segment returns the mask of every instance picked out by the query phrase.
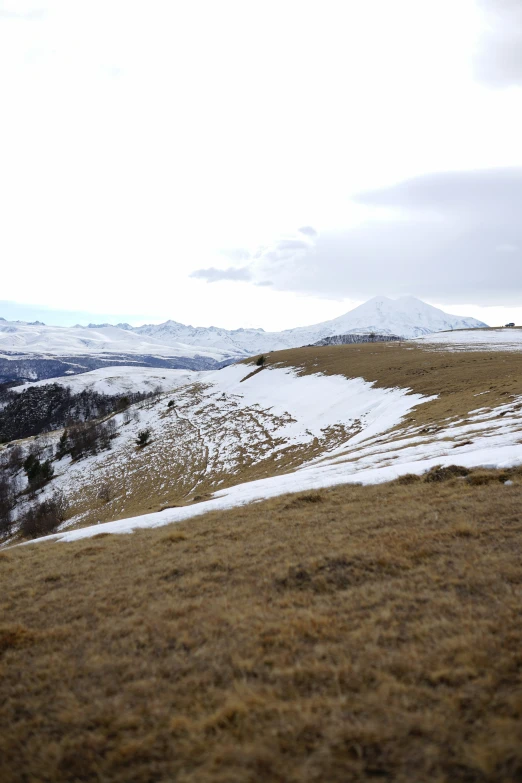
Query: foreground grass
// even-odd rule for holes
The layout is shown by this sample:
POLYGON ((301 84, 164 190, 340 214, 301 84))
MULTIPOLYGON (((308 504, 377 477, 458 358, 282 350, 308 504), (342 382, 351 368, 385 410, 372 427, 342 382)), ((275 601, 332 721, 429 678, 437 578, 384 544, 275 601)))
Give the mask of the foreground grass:
POLYGON ((215 513, 175 526, 120 536, 103 536, 69 544, 40 544, 0 552, 0 780, 4 783, 27 781, 165 781, 237 783, 265 781, 330 783, 368 780, 493 782, 522 780, 522 572, 520 562, 522 522, 522 472, 478 473, 437 482, 406 481, 373 487, 350 486, 285 497, 223 513, 215 513))

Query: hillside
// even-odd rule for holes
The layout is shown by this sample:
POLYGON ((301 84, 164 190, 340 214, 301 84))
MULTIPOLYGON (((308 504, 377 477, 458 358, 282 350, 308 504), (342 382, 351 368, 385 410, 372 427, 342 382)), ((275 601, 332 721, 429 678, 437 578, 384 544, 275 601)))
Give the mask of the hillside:
MULTIPOLYGON (((156 369, 130 366, 118 366, 114 367, 106 367, 76 375, 72 374, 64 377, 53 378, 52 383, 58 383, 71 389, 74 394, 86 390, 103 394, 112 395, 160 390, 167 390, 190 382, 194 382, 205 376, 205 372, 200 372, 190 370, 161 368, 156 369)), ((30 382, 13 387, 13 392, 20 393, 28 389, 48 385, 52 381, 44 379, 40 381, 30 382)))
MULTIPOLYGON (((261 367, 250 361, 199 378, 143 400, 105 420, 115 422, 111 447, 73 462, 68 455, 53 461, 55 476, 35 495, 38 501, 60 489, 70 504, 59 533, 30 545, 3 546, 0 562, 0 781, 54 781, 101 780, 114 783, 174 780, 184 783, 339 783, 376 780, 511 783, 522 775, 520 606, 522 601, 519 555, 522 524, 522 349, 509 329, 508 350, 499 350, 497 330, 483 330, 471 343, 456 333, 453 341, 332 345, 271 353, 261 367), (151 442, 140 449, 134 440, 143 427, 151 428, 151 442)), ((61 432, 43 437, 43 457, 56 449, 61 432)), ((41 438, 23 441, 23 450, 32 449, 41 438)))
MULTIPOLYGON (((521 458, 522 398, 522 351, 447 350, 423 341, 416 343, 385 343, 311 347, 270 354, 263 368, 248 363, 232 366, 142 401, 112 416, 111 448, 72 461, 68 454, 53 462, 54 476, 42 496, 58 491, 67 497, 70 513, 63 530, 107 522, 111 531, 172 522, 214 509, 230 507, 288 492, 352 482, 374 483, 391 479, 405 473, 422 473, 437 464, 509 465, 521 458), (149 429, 150 441, 143 449, 136 446, 138 433, 149 429)), ((57 452, 61 431, 47 434, 42 445, 42 460, 57 452)), ((38 449, 39 439, 26 441, 24 449, 38 449)), ((496 331, 484 330, 476 339, 485 340, 496 331)), ((17 480, 22 486, 26 476, 20 470, 17 480)), ((71 530, 66 536, 93 534, 71 530)))

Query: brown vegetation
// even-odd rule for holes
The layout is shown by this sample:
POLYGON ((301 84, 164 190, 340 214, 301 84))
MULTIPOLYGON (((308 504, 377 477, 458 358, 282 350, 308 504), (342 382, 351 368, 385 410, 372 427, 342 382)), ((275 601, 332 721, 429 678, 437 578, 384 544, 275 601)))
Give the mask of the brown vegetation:
POLYGON ((348 486, 286 497, 197 518, 182 524, 120 536, 101 536, 69 544, 32 544, 0 553, 0 774, 1 783, 83 781, 214 783, 329 783, 383 779, 412 783, 511 783, 522 780, 522 573, 520 567, 522 520, 522 473, 521 469, 500 472, 474 471, 463 477, 447 471, 438 481, 412 480, 371 487, 348 486))
POLYGON ((429 345, 421 346, 406 342, 399 344, 395 343, 348 345, 304 348, 270 353, 266 365, 289 366, 294 367, 302 374, 321 373, 328 375, 340 374, 349 377, 361 377, 379 387, 403 387, 426 396, 439 395, 439 399, 421 405, 414 412, 416 422, 433 423, 450 416, 463 415, 483 405, 492 407, 508 402, 511 395, 522 395, 522 351, 453 352, 429 345), (486 396, 476 396, 487 391, 486 396))

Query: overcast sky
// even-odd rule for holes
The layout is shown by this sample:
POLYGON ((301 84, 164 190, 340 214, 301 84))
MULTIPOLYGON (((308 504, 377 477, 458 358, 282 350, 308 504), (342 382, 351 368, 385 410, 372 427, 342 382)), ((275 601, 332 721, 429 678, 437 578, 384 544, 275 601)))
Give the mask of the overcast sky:
POLYGON ((289 327, 333 318, 373 295, 414 295, 454 313, 476 316, 493 325, 522 316, 522 0, 137 0, 0 0, 0 315, 65 323, 93 320, 161 321, 169 318, 197 325, 289 327))

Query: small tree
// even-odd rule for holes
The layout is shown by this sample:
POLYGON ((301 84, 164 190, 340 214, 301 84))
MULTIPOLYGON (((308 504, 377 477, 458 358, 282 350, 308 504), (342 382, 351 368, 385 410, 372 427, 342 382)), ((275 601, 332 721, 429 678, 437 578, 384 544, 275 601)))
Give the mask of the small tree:
POLYGON ((50 460, 46 460, 42 462, 32 454, 29 455, 24 462, 23 466, 28 479, 30 489, 34 490, 39 488, 52 479, 54 475, 54 470, 50 460))
POLYGON ((22 466, 23 460, 23 451, 20 445, 17 444, 12 447, 9 452, 8 465, 9 469, 15 471, 19 470, 22 466))
POLYGON ((41 464, 40 471, 40 480, 42 484, 46 483, 52 479, 54 475, 54 469, 52 465, 50 460, 46 460, 41 464))
POLYGON ((7 537, 11 534, 12 524, 12 519, 11 512, 15 505, 16 489, 15 481, 10 477, 5 474, 0 474, 0 538, 7 537))
POLYGON ((65 429, 60 438, 57 446, 55 455, 57 460, 61 460, 70 450, 69 441, 69 435, 67 429, 65 429))
POLYGON ((47 535, 55 531, 58 526, 67 518, 68 505, 63 495, 56 493, 53 496, 45 500, 30 507, 20 519, 20 533, 23 537, 34 538, 47 535))
POLYGON ((150 442, 151 433, 150 429, 147 429, 139 431, 138 436, 136 440, 136 443, 138 447, 142 448, 150 442))
POLYGON ((130 403, 130 400, 128 396, 124 396, 119 399, 118 405, 118 409, 120 410, 124 410, 129 407, 130 403))
POLYGON ((264 366, 266 361, 266 357, 263 355, 262 355, 257 359, 256 364, 258 367, 262 367, 264 366))

